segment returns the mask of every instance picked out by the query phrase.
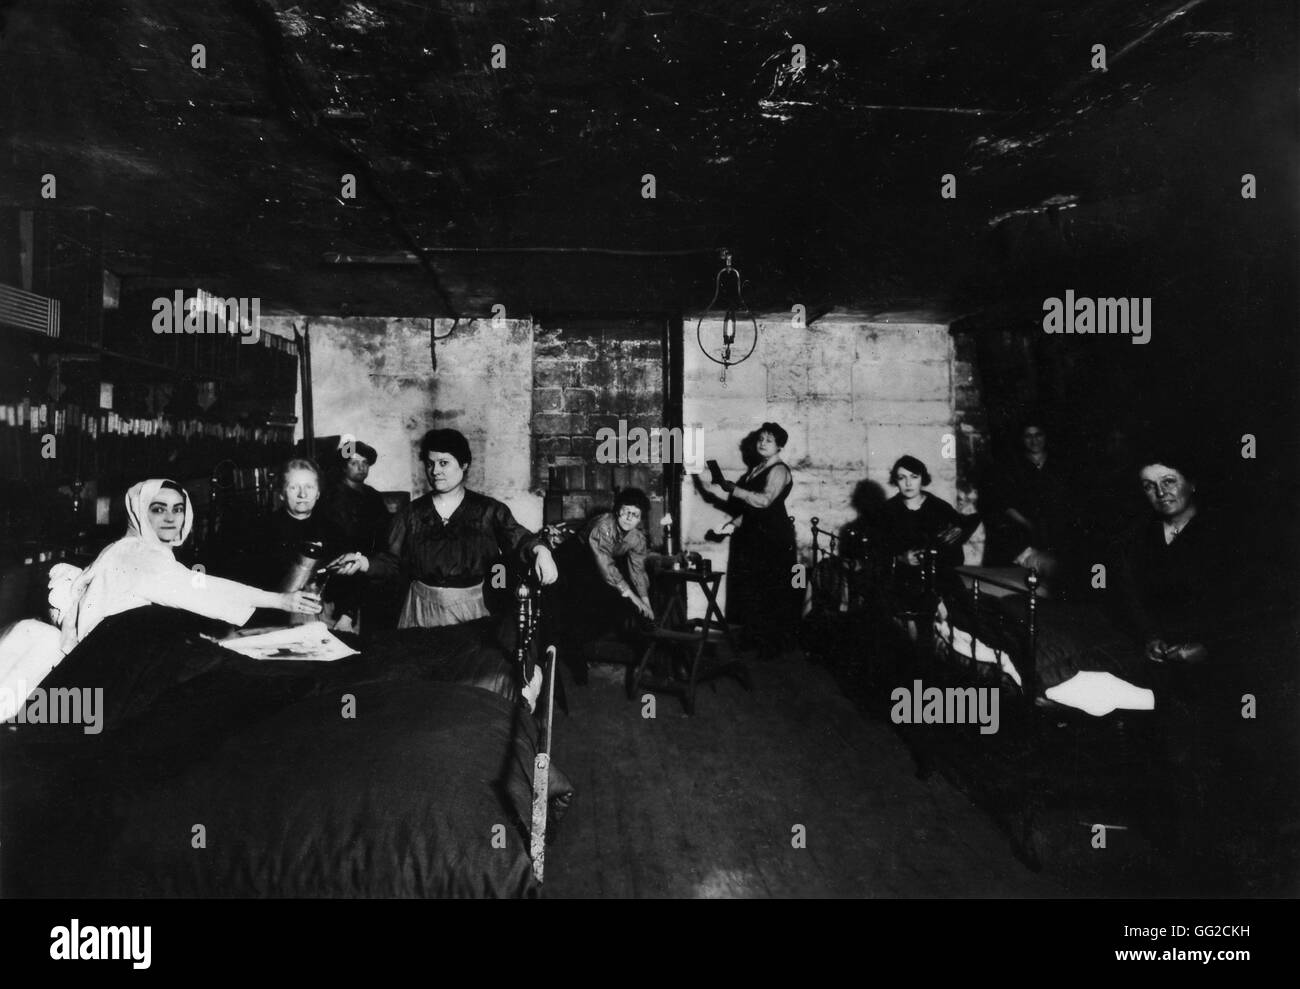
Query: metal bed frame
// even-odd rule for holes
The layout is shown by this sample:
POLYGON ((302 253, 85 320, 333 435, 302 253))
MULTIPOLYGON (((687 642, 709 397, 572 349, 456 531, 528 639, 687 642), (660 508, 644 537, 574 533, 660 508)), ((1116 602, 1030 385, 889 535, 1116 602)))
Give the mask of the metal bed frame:
MULTIPOLYGON (((1023 587, 1015 580, 988 573, 978 574, 974 571, 988 568, 958 567, 956 573, 971 578, 972 584, 969 594, 971 610, 971 628, 965 629, 971 636, 971 654, 968 667, 977 671, 981 665, 975 656, 983 633, 988 629, 981 609, 982 583, 1004 588, 1016 594, 1027 595, 1026 611, 1028 615, 1022 624, 1008 617, 1001 620, 1000 626, 1014 625, 1018 627, 1010 634, 999 637, 985 635, 984 642, 996 653, 1006 639, 1018 639, 1021 647, 1011 659, 1021 677, 1021 690, 1026 699, 1033 701, 1040 695, 1040 685, 1036 670, 1038 589, 1040 585, 1040 578, 1036 569, 1030 568, 1025 577, 1023 587), (1015 658, 1022 658, 1022 664, 1015 664, 1015 658)), ((960 665, 966 665, 967 657, 961 656, 951 644, 944 643, 948 656, 960 665)))
POLYGON ((530 851, 534 876, 540 884, 544 878, 553 719, 555 698, 557 649, 553 644, 547 646, 540 664, 534 661, 533 652, 542 611, 542 589, 526 579, 516 590, 516 617, 517 627, 516 658, 520 665, 523 685, 529 684, 539 664, 543 673, 543 680, 534 715, 538 722, 539 747, 534 758, 530 831, 530 851))
MULTIPOLYGON (((844 539, 832 531, 821 527, 819 516, 811 519, 811 545, 813 600, 815 608, 819 600, 823 604, 834 601, 829 613, 848 614, 867 612, 878 598, 880 589, 894 577, 896 563, 891 555, 880 564, 869 537, 864 533, 856 534, 851 544, 856 551, 849 557, 843 551, 844 539), (832 586, 823 584, 829 574, 833 577, 832 586)), ((926 550, 921 568, 922 589, 927 602, 935 597, 938 551, 926 550)), ((893 612, 892 617, 920 621, 926 609, 893 612)))

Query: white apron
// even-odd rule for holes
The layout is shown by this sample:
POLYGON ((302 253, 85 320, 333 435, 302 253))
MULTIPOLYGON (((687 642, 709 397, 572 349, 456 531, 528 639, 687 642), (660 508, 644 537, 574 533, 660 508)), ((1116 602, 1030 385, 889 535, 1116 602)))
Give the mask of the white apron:
POLYGON ((484 583, 465 588, 443 587, 426 584, 418 580, 412 580, 398 623, 398 628, 419 627, 436 627, 460 624, 491 616, 484 599, 484 583))

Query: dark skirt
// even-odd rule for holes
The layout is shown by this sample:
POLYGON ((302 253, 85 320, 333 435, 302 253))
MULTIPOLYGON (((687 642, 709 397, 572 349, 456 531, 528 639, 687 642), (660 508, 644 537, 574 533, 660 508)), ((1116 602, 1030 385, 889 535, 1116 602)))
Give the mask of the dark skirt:
POLYGON ((771 536, 766 533, 747 533, 743 524, 733 535, 728 564, 726 616, 728 623, 743 626, 745 638, 765 652, 774 652, 797 631, 802 599, 802 589, 793 586, 796 552, 792 531, 788 541, 781 535, 771 536))
POLYGON ((559 578, 555 586, 547 591, 543 614, 548 616, 549 627, 558 642, 565 662, 577 671, 585 670, 584 647, 589 643, 626 630, 632 626, 638 613, 633 605, 603 579, 588 546, 581 539, 571 538, 559 546, 555 554, 559 578))

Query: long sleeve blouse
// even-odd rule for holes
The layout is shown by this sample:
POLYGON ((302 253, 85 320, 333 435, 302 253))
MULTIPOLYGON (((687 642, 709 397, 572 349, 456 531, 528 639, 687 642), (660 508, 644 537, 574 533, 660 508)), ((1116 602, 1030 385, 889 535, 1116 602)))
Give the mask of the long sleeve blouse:
POLYGON ((1144 640, 1159 638, 1171 643, 1212 641, 1226 623, 1235 584, 1220 536, 1211 520, 1199 514, 1192 518, 1170 542, 1166 542, 1162 523, 1158 518, 1145 522, 1130 534, 1121 553, 1116 585, 1123 614, 1133 631, 1144 640))
POLYGON ((900 494, 887 501, 882 511, 881 528, 886 550, 894 557, 910 550, 935 549, 939 551, 939 564, 946 566, 960 565, 963 560, 963 552, 960 544, 941 545, 936 538, 943 531, 953 525, 960 525, 962 520, 954 508, 941 498, 925 492, 920 508, 913 510, 908 508, 900 494))
POLYGON ((639 527, 625 533, 618 527, 614 514, 603 514, 589 523, 582 535, 594 558, 598 570, 606 584, 625 595, 633 590, 641 599, 648 599, 649 583, 645 567, 647 548, 645 536, 639 527), (618 565, 619 558, 626 559, 628 575, 625 579, 618 565))
POLYGON ((434 506, 432 493, 419 497, 395 516, 389 529, 385 548, 371 560, 370 572, 378 577, 397 576, 441 587, 470 587, 485 581, 493 564, 511 553, 522 563, 528 563, 541 538, 517 522, 509 508, 501 502, 477 492, 466 490, 462 501, 448 519, 443 520, 434 506))

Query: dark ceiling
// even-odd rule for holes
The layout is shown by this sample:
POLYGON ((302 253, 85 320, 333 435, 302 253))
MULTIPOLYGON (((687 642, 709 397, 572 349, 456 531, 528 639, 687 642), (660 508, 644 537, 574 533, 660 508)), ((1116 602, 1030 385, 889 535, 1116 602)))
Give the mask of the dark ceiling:
POLYGON ((346 0, 12 0, 1 5, 0 86, 7 151, 0 162, 0 205, 103 210, 106 260, 131 292, 197 282, 220 294, 261 295, 266 309, 312 313, 485 315, 498 300, 514 312, 690 309, 706 304, 719 246, 730 246, 747 278, 750 304, 894 308, 919 304, 967 313, 1031 288, 1036 268, 1078 261, 1126 270, 1157 243, 1195 261, 1207 237, 1246 237, 1262 255, 1287 247, 1296 210, 1296 5, 1205 0, 731 0, 369 1, 346 0), (1240 174, 1251 171, 1271 196, 1266 219, 1241 219, 1240 174), (58 177, 57 202, 40 200, 41 174, 58 177), (1092 45, 1107 46, 1108 71, 1090 69, 1092 45), (957 199, 939 197, 944 172, 957 176, 957 199), (357 176, 357 198, 340 198, 343 174, 357 176), (642 198, 642 174, 655 175, 657 198, 642 198), (206 46, 206 69, 191 67, 194 44, 206 46), (491 67, 495 44, 505 45, 505 68, 491 67), (792 46, 806 50, 806 66, 792 68, 792 46))

